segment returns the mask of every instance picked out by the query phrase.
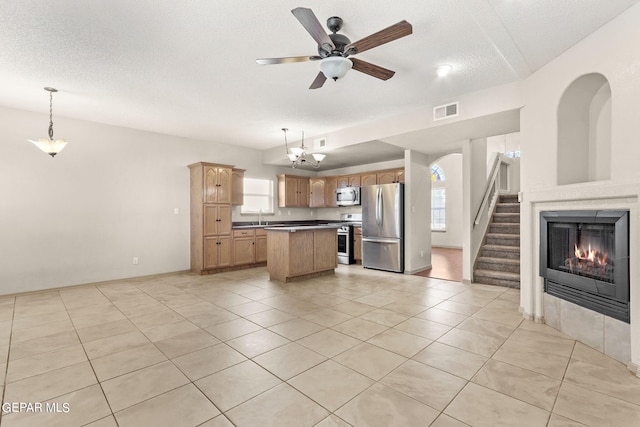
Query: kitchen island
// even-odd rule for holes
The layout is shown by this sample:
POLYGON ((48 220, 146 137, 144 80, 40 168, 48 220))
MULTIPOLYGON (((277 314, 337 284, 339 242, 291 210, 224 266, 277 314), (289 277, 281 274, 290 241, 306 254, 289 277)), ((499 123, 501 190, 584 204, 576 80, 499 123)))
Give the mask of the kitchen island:
POLYGON ((337 265, 337 229, 341 226, 334 224, 326 225, 281 227, 266 227, 267 235, 267 267, 271 280, 286 282, 296 281, 333 273, 337 265))

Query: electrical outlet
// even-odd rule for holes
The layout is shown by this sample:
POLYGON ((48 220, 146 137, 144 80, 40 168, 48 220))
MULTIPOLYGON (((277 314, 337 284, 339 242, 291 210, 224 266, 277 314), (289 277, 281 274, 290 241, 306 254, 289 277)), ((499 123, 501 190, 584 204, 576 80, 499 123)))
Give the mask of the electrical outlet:
POLYGON ((133 257, 132 263, 134 264, 132 265, 137 265, 139 264, 139 260, 138 257, 133 257))
POLYGON ((174 215, 179 215, 180 211, 179 212, 179 208, 174 208, 174 215))
POLYGON ((287 215, 291 216, 289 215, 291 215, 291 211, 289 210, 287 211, 287 215))
POLYGON ((424 256, 424 251, 420 251, 420 257, 423 258, 424 256))

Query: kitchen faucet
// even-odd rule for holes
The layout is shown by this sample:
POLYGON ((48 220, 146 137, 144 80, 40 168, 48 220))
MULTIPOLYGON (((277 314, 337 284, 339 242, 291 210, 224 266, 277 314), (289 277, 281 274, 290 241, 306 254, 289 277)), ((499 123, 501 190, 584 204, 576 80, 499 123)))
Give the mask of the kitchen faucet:
POLYGON ((262 209, 259 209, 258 221, 258 225, 262 225, 262 209))

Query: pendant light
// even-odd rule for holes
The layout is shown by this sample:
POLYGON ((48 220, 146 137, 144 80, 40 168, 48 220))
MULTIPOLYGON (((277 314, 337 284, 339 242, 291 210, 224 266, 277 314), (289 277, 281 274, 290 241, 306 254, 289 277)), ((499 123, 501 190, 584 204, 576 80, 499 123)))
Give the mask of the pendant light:
POLYGON ((308 153, 304 143, 304 131, 302 134, 302 140, 301 147, 293 147, 289 150, 287 139, 287 128, 281 128, 284 133, 285 147, 287 156, 292 163, 292 168, 296 168, 298 166, 309 165, 316 169, 320 167, 320 162, 327 156, 319 153, 308 153))
POLYGON ((54 92, 57 92, 57 89, 50 87, 46 87, 43 89, 49 92, 50 100, 50 121, 48 131, 48 138, 39 138, 36 140, 27 140, 31 142, 43 151, 53 157, 61 151, 67 145, 67 141, 63 139, 54 139, 53 130, 52 107, 52 97, 54 92))

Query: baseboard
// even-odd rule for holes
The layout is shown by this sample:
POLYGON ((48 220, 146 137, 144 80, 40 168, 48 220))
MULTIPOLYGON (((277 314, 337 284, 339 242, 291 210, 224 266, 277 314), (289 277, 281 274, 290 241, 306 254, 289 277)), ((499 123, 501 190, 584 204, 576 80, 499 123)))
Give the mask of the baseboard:
POLYGON ((432 268, 432 264, 428 264, 430 265, 413 270, 405 270, 404 274, 408 274, 413 275, 423 271, 428 270, 432 268))

